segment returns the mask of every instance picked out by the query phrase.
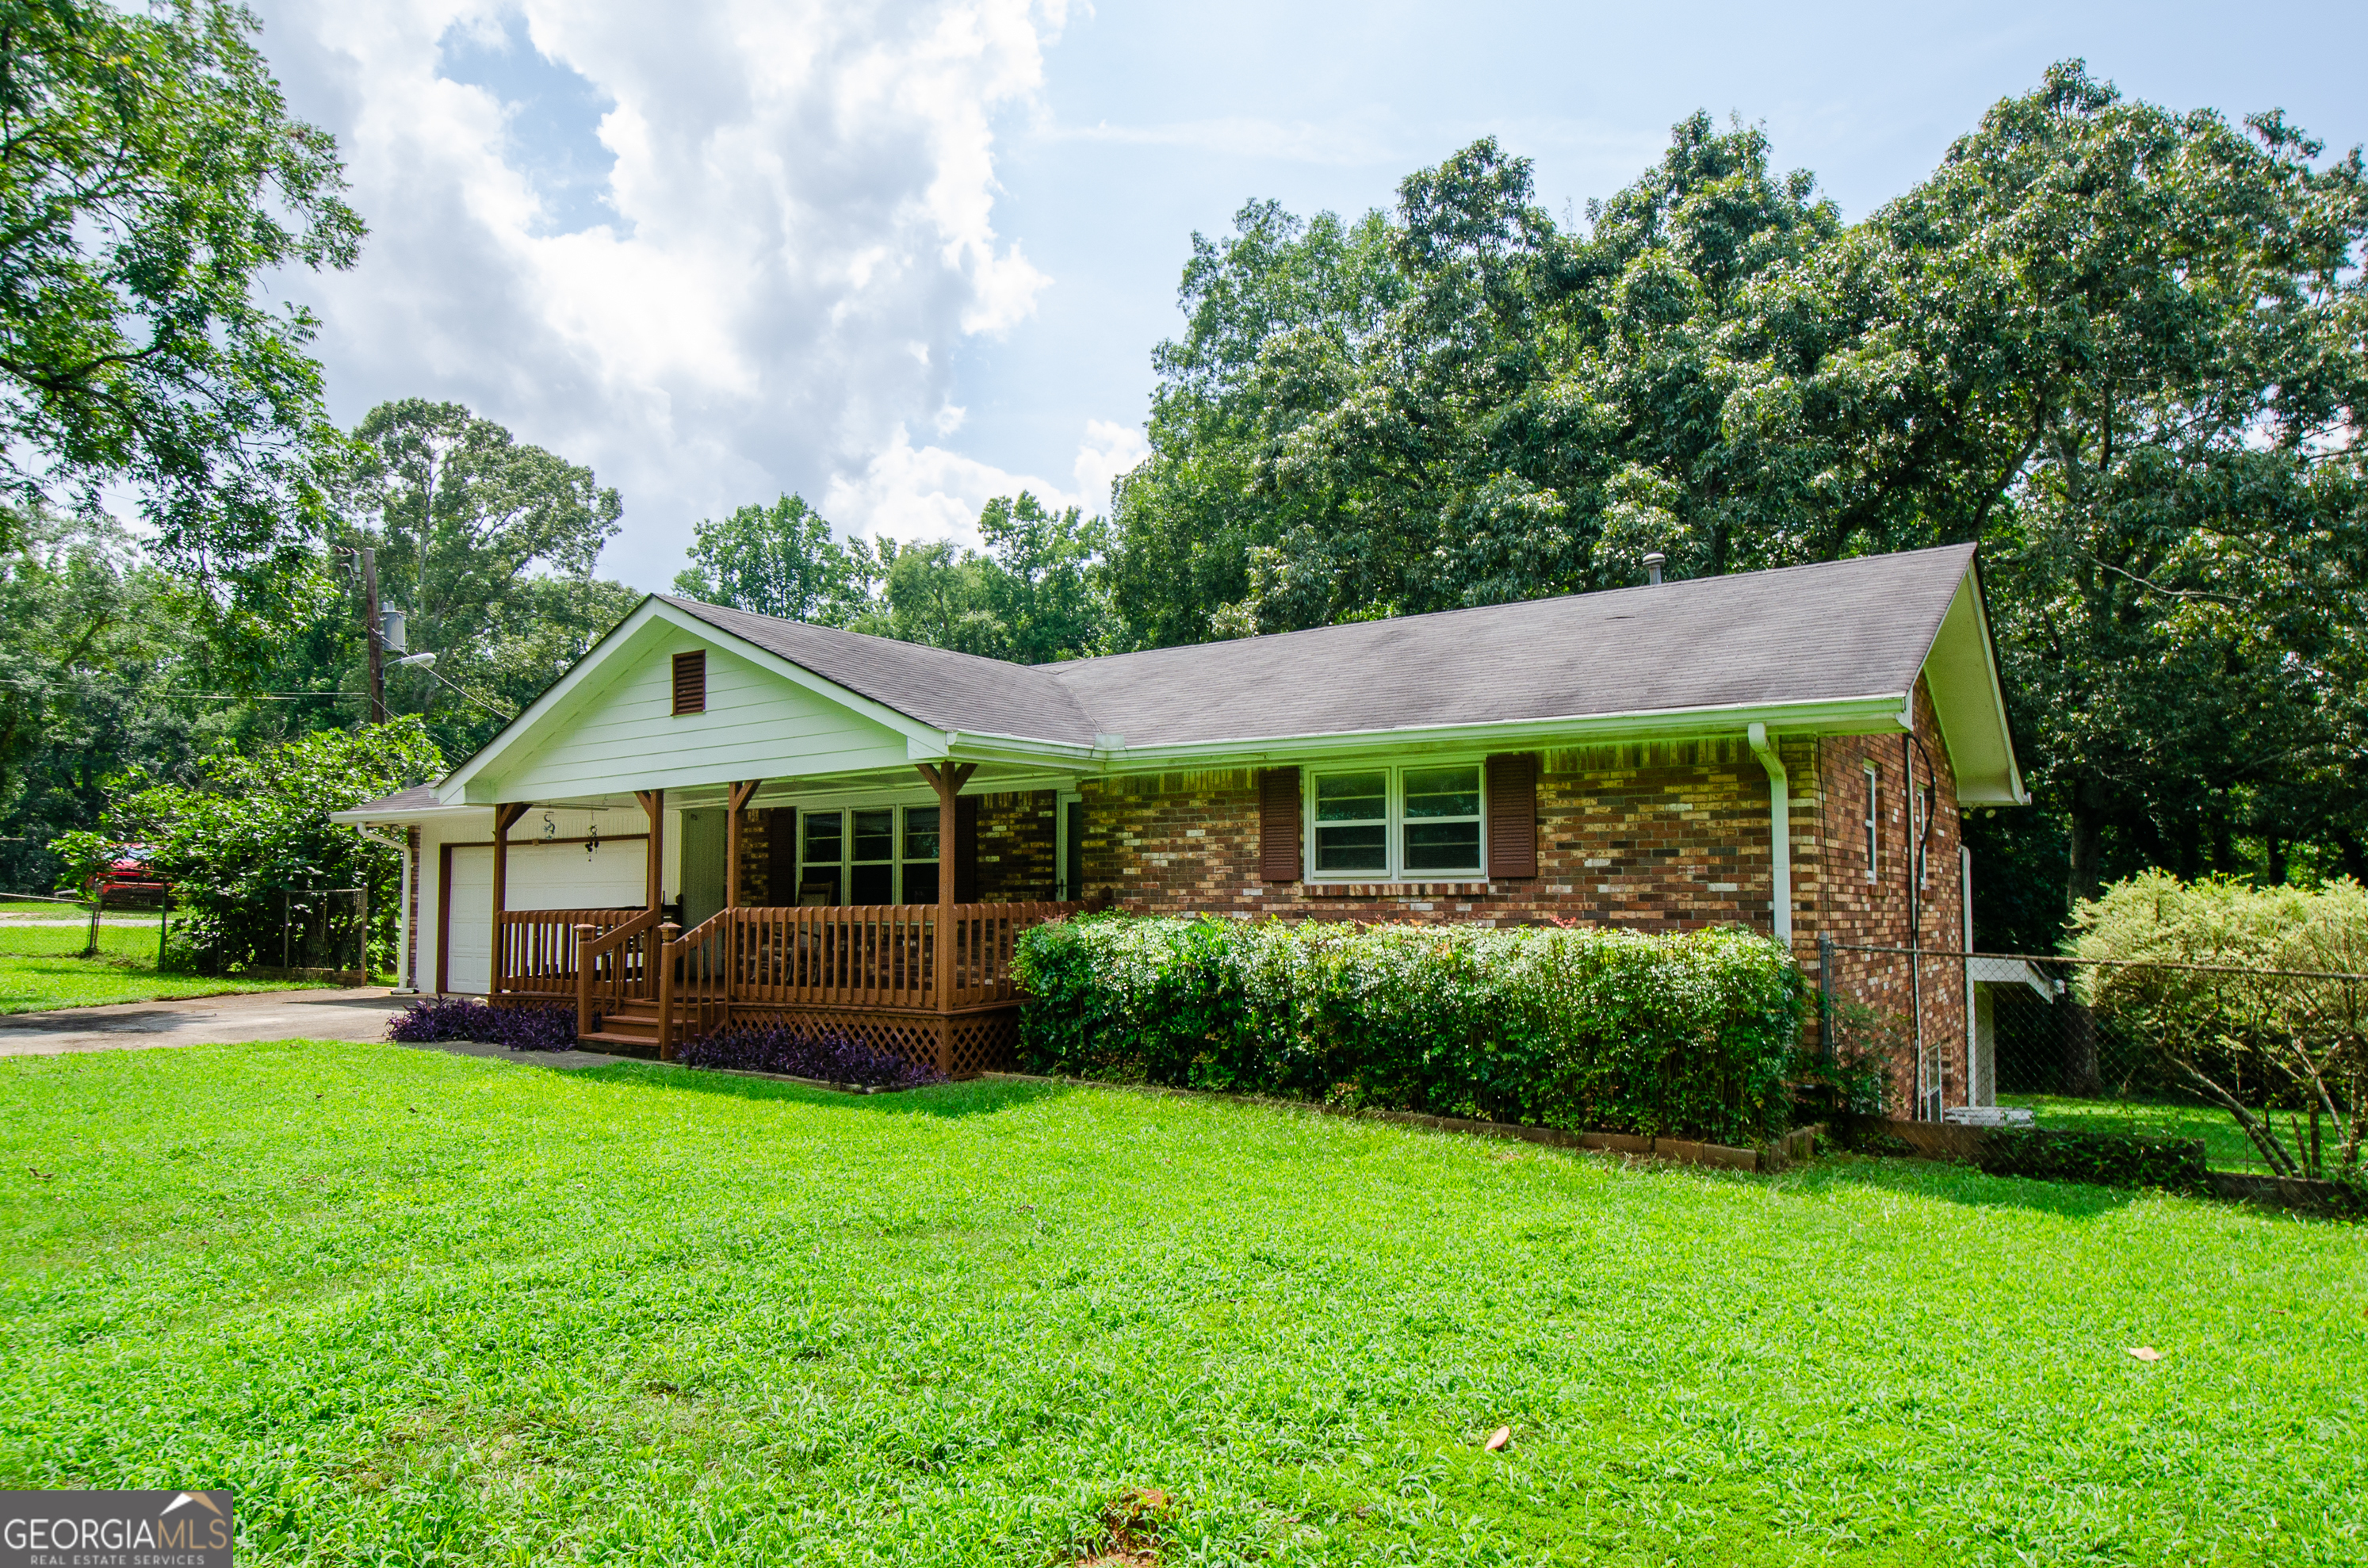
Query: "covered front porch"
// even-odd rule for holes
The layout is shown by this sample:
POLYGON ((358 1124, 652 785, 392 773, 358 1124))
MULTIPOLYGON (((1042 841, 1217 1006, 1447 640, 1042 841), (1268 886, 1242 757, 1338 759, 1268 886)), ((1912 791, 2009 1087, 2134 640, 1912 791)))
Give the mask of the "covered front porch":
POLYGON ((1082 908, 1076 900, 977 898, 975 798, 962 795, 977 765, 940 761, 914 767, 935 803, 845 804, 848 799, 881 800, 880 781, 851 798, 842 780, 775 788, 767 823, 791 842, 772 845, 763 899, 746 898, 747 835, 763 780, 739 780, 718 791, 693 790, 671 810, 664 789, 632 792, 643 823, 644 899, 639 908, 508 908, 513 826, 540 803, 582 809, 584 801, 497 803, 493 813, 490 999, 496 1004, 570 1003, 585 1047, 672 1060, 683 1043, 734 1027, 774 1025, 844 1032, 875 1048, 960 1077, 1008 1065, 1017 1042, 1020 991, 1012 970, 1019 933, 1082 908), (667 821, 721 853, 701 854, 688 841, 669 859, 667 821), (677 867, 678 896, 666 899, 668 864, 677 867), (848 902, 882 893, 901 902, 848 902), (779 801, 831 801, 823 809, 779 801))

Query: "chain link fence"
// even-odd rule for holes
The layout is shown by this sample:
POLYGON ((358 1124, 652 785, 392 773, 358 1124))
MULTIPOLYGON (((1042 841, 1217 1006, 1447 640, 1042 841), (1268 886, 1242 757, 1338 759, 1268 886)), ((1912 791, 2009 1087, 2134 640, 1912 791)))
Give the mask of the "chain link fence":
POLYGON ((95 958, 149 967, 157 965, 162 951, 163 911, 154 904, 144 906, 119 900, 91 901, 54 895, 0 893, 0 958, 95 958))
POLYGON ((355 975, 368 969, 369 907, 365 889, 272 889, 242 901, 236 924, 241 940, 234 962, 222 962, 212 943, 194 953, 173 939, 189 915, 168 900, 82 899, 55 895, 0 893, 0 957, 91 959, 132 967, 215 972, 355 975))
POLYGON ((1830 1059, 1861 1065, 1870 1083, 1880 1082, 1884 1114, 1907 1119, 2051 1128, 2201 1140, 2212 1168, 2279 1176, 2358 1176, 2368 1155, 2368 975, 2037 955, 1919 950, 1825 942, 1817 958, 1821 1049, 1830 1059))

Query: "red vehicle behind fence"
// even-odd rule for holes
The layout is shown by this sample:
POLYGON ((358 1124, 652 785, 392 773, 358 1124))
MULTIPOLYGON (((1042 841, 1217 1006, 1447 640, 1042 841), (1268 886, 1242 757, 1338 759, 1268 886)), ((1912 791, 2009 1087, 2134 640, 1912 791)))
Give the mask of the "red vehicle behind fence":
POLYGON ((121 854, 97 876, 91 889, 92 899, 102 906, 161 906, 167 893, 167 884, 154 875, 148 860, 148 850, 144 845, 126 845, 121 854))

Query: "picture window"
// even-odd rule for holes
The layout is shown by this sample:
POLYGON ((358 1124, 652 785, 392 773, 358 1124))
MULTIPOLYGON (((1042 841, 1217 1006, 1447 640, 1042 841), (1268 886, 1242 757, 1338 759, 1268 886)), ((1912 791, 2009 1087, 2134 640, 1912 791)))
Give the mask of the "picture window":
POLYGON ((838 810, 808 810, 801 813, 803 844, 799 886, 801 896, 825 895, 831 904, 866 905, 937 903, 939 888, 939 809, 936 806, 882 806, 838 810))

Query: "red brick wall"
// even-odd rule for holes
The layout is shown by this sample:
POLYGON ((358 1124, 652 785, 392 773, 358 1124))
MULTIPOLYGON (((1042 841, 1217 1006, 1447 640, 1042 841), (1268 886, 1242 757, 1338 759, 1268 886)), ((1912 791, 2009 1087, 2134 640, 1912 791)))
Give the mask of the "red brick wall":
MULTIPOLYGON (((1485 925, 1532 925, 1553 917, 1661 932, 1732 922, 1771 930, 1768 779, 1740 737, 1731 741, 1545 752, 1538 780, 1539 877, 1506 881, 1343 884, 1264 882, 1258 875, 1258 824, 1255 775, 1247 769, 1132 776, 1087 781, 1086 887, 1111 892, 1124 908, 1145 913, 1223 912, 1361 920, 1461 921, 1485 925)), ((1782 750, 1795 777, 1815 773, 1814 742, 1786 742, 1782 750)))
POLYGON ((981 794, 979 800, 975 854, 980 901, 988 903, 1053 901, 1058 892, 1056 792, 1042 791, 981 794))
MULTIPOLYGON (((1834 992, 1888 1017, 1904 1037, 1913 1040, 1914 998, 1920 988, 1927 1070, 1940 1083, 1948 1104, 1964 1104, 1964 973, 1961 960, 1926 960, 1913 963, 1903 954, 1852 951, 1855 947, 1963 950, 1960 816, 1952 769, 1927 690, 1919 684, 1915 695, 1916 746, 1897 735, 1826 738, 1820 743, 1814 839, 1796 845, 1796 892, 1816 912, 1800 925, 1797 955, 1815 972, 1818 935, 1834 938, 1834 992), (1916 787, 1931 786, 1931 821, 1921 885, 1912 887, 1911 815, 1906 783, 1911 769, 1916 787), (1864 843, 1865 764, 1873 760, 1879 773, 1876 879, 1868 881, 1864 843), (1813 860, 1814 901, 1804 881, 1813 860)), ((1903 1111, 1913 1102, 1912 1060, 1896 1082, 1895 1108, 1903 1111)))

